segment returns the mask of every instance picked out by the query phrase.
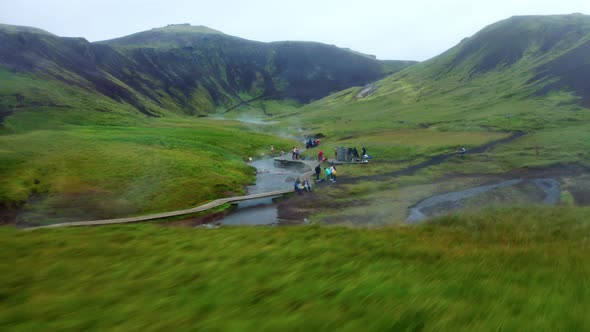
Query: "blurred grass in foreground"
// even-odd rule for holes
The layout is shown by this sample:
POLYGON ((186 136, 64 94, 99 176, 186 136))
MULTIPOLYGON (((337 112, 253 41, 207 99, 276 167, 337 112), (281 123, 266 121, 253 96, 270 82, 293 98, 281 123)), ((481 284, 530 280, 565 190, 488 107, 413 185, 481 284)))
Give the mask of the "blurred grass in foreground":
POLYGON ((1 259, 0 278, 0 331, 154 330, 236 330, 251 331, 328 330, 351 331, 415 330, 430 331, 531 331, 550 330, 581 331, 590 329, 590 283, 590 236, 589 209, 571 208, 523 208, 507 210, 490 210, 475 215, 446 217, 421 226, 366 229, 330 227, 183 229, 140 224, 114 227, 57 229, 28 232, 0 228, 1 259))

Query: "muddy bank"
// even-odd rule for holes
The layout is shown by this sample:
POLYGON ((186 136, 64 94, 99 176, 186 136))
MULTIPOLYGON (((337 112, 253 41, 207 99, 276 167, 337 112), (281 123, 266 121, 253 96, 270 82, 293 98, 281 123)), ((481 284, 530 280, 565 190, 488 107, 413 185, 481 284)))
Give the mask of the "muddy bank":
MULTIPOLYGON (((292 195, 278 202, 278 206, 279 218, 284 225, 286 219, 292 222, 288 224, 304 223, 305 220, 309 220, 314 214, 331 211, 343 211, 347 209, 362 206, 367 206, 371 203, 364 199, 360 199, 344 201, 340 201, 335 198, 346 194, 344 187, 328 182, 313 183, 314 192, 306 192, 302 195, 292 195)), ((328 219, 322 221, 329 224, 336 224, 348 221, 345 217, 329 217, 328 219)))
MULTIPOLYGON (((559 164, 550 167, 542 168, 522 168, 501 174, 449 174, 429 183, 419 183, 395 189, 397 193, 389 198, 381 196, 375 199, 363 195, 357 196, 351 195, 348 187, 341 184, 355 183, 355 178, 344 175, 340 177, 337 184, 320 185, 310 197, 290 197, 279 203, 279 217, 303 220, 322 214, 321 222, 326 224, 369 225, 381 225, 393 223, 416 223, 428 218, 464 210, 477 210, 483 207, 546 204, 560 204, 563 195, 572 197, 571 203, 579 206, 590 205, 590 171, 579 164, 559 164), (408 196, 399 196, 410 194, 414 191, 424 191, 425 186, 431 186, 424 194, 415 198, 408 196)), ((386 185, 382 190, 388 190, 386 185)))

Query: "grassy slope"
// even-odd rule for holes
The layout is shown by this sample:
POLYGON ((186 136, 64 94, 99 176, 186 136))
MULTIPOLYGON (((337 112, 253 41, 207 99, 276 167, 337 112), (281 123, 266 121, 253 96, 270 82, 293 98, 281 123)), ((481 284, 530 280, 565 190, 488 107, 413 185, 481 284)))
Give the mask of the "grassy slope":
POLYGON ((141 225, 118 227, 82 228, 23 232, 0 228, 1 260, 14 263, 0 267, 0 329, 34 331, 117 330, 232 330, 285 331, 298 330, 381 331, 385 330, 458 331, 528 331, 551 330, 583 331, 590 328, 588 312, 590 265, 588 260, 590 231, 586 209, 521 209, 506 211, 495 211, 471 217, 449 217, 424 226, 365 230, 322 227, 288 228, 261 228, 183 229, 141 225))
POLYGON ((174 121, 153 121, 150 126, 66 126, 60 129, 38 130, 0 137, 2 168, 0 185, 3 189, 0 199, 4 202, 17 206, 38 194, 41 200, 34 199, 24 206, 24 221, 35 223, 92 218, 102 218, 190 207, 206 201, 236 193, 243 193, 243 187, 254 180, 253 170, 244 163, 246 156, 266 152, 267 144, 274 143, 278 148, 287 149, 292 142, 260 134, 251 133, 238 124, 219 121, 196 121, 187 119, 174 121))
MULTIPOLYGON (((6 118, 0 133, 0 201, 5 206, 14 208, 22 206, 24 210, 23 221, 35 223, 110 217, 190 207, 206 201, 236 193, 242 193, 244 186, 254 180, 253 171, 242 162, 250 155, 255 156, 267 151, 268 145, 274 143, 277 149, 288 150, 293 141, 256 133, 254 128, 228 121, 176 117, 170 114, 165 118, 151 119, 134 112, 130 105, 120 104, 83 90, 25 75, 9 75, 1 71, 0 90, 7 95, 18 94, 26 98, 31 106, 20 108, 17 113, 6 118)), ((10 108, 19 107, 19 100, 3 99, 10 108)))
MULTIPOLYGON (((558 160, 584 162, 588 161, 590 140, 584 138, 590 127, 590 112, 577 104, 579 97, 565 90, 555 91, 543 95, 537 93, 556 79, 551 77, 539 79, 537 69, 590 40, 590 19, 582 16, 578 29, 587 32, 573 40, 568 37, 554 43, 550 49, 542 49, 540 44, 546 41, 540 37, 550 33, 566 34, 561 29, 565 19, 558 17, 515 18, 489 27, 445 53, 429 61, 415 65, 376 83, 377 89, 367 97, 360 99, 355 98, 362 88, 347 89, 305 107, 295 120, 285 116, 285 122, 298 123, 311 132, 321 132, 327 135, 329 144, 338 145, 340 140, 351 137, 360 142, 366 137, 369 145, 372 137, 409 134, 407 141, 419 131, 422 140, 430 140, 434 146, 456 148, 437 138, 450 133, 467 133, 463 141, 455 144, 474 145, 470 137, 477 137, 479 133, 521 130, 530 134, 526 138, 498 151, 497 158, 509 168, 531 165, 548 165, 558 160), (529 34, 537 39, 524 39, 523 54, 512 63, 507 63, 505 30, 511 30, 529 34), (541 152, 538 160, 531 160, 530 149, 537 146, 541 152), (474 45, 487 45, 481 49, 473 50, 474 45), (497 67, 491 67, 493 62, 498 60, 497 67), (539 33, 544 26, 548 32, 539 33)), ((409 142, 392 143, 401 149, 411 149, 413 144, 409 142)), ((377 150, 376 157, 389 158, 388 152, 377 150)))

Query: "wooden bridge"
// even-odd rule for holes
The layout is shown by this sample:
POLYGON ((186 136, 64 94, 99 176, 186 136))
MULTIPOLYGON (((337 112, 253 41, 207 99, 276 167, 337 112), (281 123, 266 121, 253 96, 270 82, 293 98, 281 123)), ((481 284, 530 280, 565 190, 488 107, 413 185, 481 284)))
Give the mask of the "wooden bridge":
POLYGON ((286 189, 270 192, 250 195, 225 198, 215 200, 200 206, 188 209, 147 215, 134 217, 90 221, 68 222, 36 227, 26 229, 28 230, 46 228, 68 227, 79 226, 87 226, 108 225, 115 224, 132 223, 167 218, 191 214, 206 211, 220 206, 224 204, 248 200, 271 197, 283 195, 294 191, 292 189, 286 189))

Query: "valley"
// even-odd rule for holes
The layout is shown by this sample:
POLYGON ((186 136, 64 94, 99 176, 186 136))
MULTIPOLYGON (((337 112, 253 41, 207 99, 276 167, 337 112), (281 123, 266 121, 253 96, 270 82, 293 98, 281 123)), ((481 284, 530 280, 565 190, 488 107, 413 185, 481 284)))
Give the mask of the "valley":
POLYGON ((489 25, 438 56, 425 61, 384 60, 343 47, 304 41, 257 42, 202 26, 174 24, 100 42, 57 36, 41 29, 0 24, 0 242, 6 267, 0 268, 0 330, 242 330, 442 331, 555 330, 582 331, 590 329, 588 315, 590 162, 590 15, 515 16, 489 25), (321 150, 326 158, 320 168, 331 167, 339 148, 367 149, 368 162, 337 163, 336 181, 311 181, 313 192, 294 193, 294 180, 309 177, 321 150), (237 196, 290 190, 265 199, 263 207, 248 217, 230 205, 237 196), (88 227, 53 227, 62 223, 137 217, 142 222, 88 227), (292 148, 299 147, 305 166, 282 171, 273 158, 290 161, 292 148), (320 146, 304 147, 310 138, 320 138, 320 146))

